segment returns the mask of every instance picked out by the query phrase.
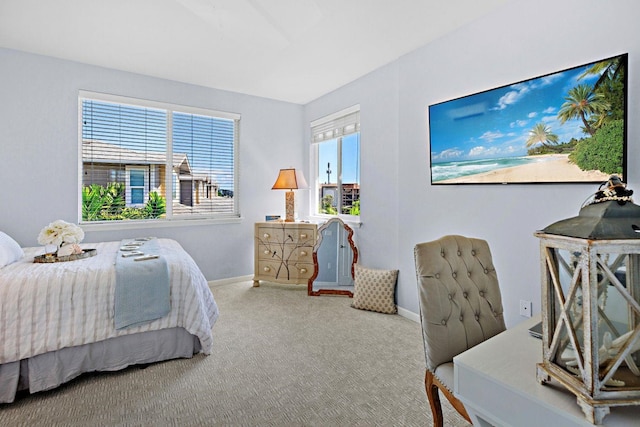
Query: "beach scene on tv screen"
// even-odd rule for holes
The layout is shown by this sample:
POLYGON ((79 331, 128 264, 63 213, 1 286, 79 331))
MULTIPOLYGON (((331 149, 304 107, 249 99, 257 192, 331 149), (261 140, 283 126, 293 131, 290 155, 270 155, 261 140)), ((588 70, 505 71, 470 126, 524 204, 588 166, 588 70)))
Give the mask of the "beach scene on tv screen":
POLYGON ((435 184, 481 183, 602 182, 614 173, 624 179, 625 137, 626 68, 627 54, 575 67, 566 70, 429 106, 429 131, 431 162, 431 181, 435 184))

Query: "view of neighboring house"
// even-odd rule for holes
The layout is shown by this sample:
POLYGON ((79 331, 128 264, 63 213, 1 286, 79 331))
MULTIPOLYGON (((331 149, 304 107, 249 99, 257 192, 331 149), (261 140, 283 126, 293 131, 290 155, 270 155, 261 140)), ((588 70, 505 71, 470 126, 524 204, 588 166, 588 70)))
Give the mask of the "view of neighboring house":
MULTIPOLYGON (((166 169, 167 161, 165 152, 151 151, 141 151, 124 148, 118 145, 94 140, 83 140, 83 185, 87 186, 93 184, 104 185, 115 182, 126 183, 126 206, 140 206, 145 204, 148 199, 149 192, 156 191, 162 196, 166 198, 166 169)), ((218 184, 213 182, 210 176, 193 174, 191 168, 188 156, 183 153, 174 153, 172 160, 172 170, 174 191, 173 197, 179 204, 192 207, 200 203, 204 199, 212 199, 218 196, 218 184)))
MULTIPOLYGON (((340 206, 342 212, 348 212, 360 198, 360 185, 357 183, 343 183, 341 195, 342 199, 340 206)), ((319 201, 318 200, 320 207, 322 204, 322 200, 327 196, 331 196, 331 205, 338 210, 338 202, 339 196, 337 184, 333 183, 328 184, 320 184, 319 201)))

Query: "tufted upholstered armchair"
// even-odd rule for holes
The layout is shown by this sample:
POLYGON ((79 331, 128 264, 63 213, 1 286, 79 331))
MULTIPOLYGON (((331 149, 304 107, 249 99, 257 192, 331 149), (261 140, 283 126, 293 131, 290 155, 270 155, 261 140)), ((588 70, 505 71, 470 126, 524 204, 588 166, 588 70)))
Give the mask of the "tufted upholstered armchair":
POLYGON ((434 426, 441 427, 443 423, 442 411, 438 390, 450 401, 452 405, 467 421, 472 422, 463 405, 453 394, 453 357, 506 329, 503 316, 503 309, 500 290, 488 243, 484 240, 454 235, 449 235, 434 241, 417 244, 414 249, 422 328, 426 362, 425 386, 434 421, 434 426))

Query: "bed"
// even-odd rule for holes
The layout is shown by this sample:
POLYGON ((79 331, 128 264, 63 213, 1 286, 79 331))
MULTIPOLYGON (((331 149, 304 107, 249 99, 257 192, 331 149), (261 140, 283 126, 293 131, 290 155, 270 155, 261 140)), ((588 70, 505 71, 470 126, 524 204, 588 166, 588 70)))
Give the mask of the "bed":
POLYGON ((31 393, 52 389, 86 372, 119 370, 131 365, 144 364, 181 357, 191 357, 197 353, 210 354, 213 343, 212 328, 219 314, 218 308, 204 276, 188 253, 176 241, 169 239, 154 239, 155 251, 166 264, 168 284, 167 300, 170 305, 168 313, 160 318, 116 329, 114 302, 118 296, 116 263, 122 255, 122 242, 109 242, 79 245, 85 249, 96 249, 95 256, 67 262, 45 263, 34 263, 34 257, 42 254, 42 247, 20 249, 23 254, 18 260, 0 268, 0 404, 13 402, 18 391, 27 390, 31 393))

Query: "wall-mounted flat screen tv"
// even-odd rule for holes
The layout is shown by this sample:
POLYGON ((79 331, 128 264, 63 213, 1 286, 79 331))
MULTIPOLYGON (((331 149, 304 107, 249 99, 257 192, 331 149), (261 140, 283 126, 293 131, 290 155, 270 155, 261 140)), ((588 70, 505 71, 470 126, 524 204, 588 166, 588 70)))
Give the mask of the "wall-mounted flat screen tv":
POLYGON ((625 181, 627 174, 627 72, 628 54, 623 54, 526 80, 429 106, 429 131, 431 184, 584 183, 602 183, 615 174, 625 181))

